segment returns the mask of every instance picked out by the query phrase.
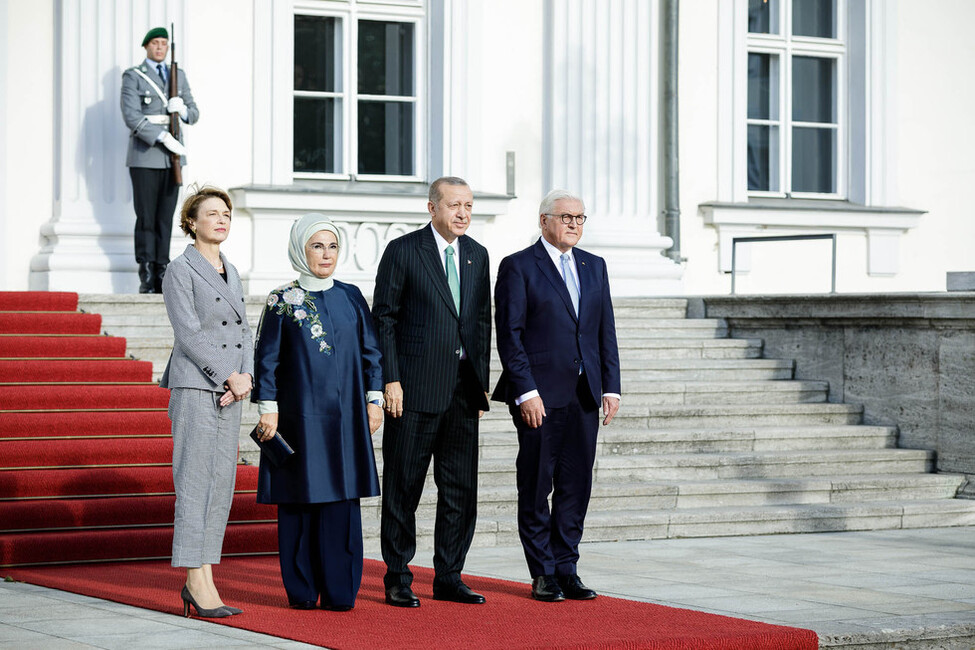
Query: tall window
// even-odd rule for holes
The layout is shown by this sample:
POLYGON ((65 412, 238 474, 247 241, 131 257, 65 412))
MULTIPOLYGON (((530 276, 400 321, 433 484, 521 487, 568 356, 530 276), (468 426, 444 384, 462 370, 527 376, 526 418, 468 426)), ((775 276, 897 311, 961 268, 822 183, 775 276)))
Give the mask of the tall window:
POLYGON ((295 14, 294 22, 294 171, 297 176, 318 177, 340 176, 413 177, 418 176, 417 127, 418 117, 416 21, 388 20, 383 17, 361 17, 354 10, 342 15, 295 14))
POLYGON ((749 0, 748 29, 747 177, 749 194, 764 196, 840 196, 844 194, 845 126, 844 66, 845 48, 840 17, 843 13, 837 5, 845 0, 749 0))

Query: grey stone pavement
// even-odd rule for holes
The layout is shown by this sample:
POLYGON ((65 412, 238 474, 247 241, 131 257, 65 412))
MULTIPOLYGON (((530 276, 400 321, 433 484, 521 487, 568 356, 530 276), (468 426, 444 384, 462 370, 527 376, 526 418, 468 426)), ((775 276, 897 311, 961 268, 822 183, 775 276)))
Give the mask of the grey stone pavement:
MULTIPOLYGON (((975 527, 950 528, 620 542, 583 543, 579 575, 602 594, 812 629, 820 635, 820 647, 868 649, 975 649, 975 527)), ((2 582, 0 586, 0 649, 125 648, 307 648, 311 646, 261 634, 20 583, 2 582)), ((520 547, 472 548, 467 563, 468 573, 527 582, 528 578, 520 547)), ((429 552, 418 554, 418 564, 430 563, 429 552)))

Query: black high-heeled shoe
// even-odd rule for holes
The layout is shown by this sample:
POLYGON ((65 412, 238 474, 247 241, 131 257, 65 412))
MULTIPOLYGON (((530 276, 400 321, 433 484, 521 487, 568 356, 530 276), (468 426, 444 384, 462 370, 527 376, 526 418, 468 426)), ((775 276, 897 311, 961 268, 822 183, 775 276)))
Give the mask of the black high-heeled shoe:
POLYGON ((190 617, 190 605, 192 604, 197 613, 197 616, 205 618, 220 618, 234 615, 226 606, 222 606, 211 609, 204 609, 199 606, 186 586, 184 585, 181 594, 184 607, 183 617, 190 617))

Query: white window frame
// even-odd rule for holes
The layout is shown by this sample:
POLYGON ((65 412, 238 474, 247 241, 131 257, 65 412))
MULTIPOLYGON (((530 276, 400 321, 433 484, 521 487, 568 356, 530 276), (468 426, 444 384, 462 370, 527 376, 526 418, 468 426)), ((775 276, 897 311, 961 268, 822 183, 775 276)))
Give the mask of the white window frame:
POLYGON ((731 272, 731 238, 741 236, 828 232, 855 233, 866 237, 867 245, 867 273, 872 276, 897 275, 899 238, 919 224, 923 211, 899 208, 896 171, 898 130, 896 121, 897 73, 898 0, 860 0, 844 3, 837 20, 843 22, 847 61, 843 66, 844 110, 848 117, 844 139, 848 147, 842 161, 846 171, 840 178, 849 200, 824 200, 827 195, 816 194, 813 200, 779 196, 756 196, 747 190, 747 110, 748 0, 729 0, 718 3, 717 47, 718 55, 718 101, 717 190, 715 200, 698 206, 705 224, 715 227, 719 239, 718 270, 731 272))
POLYGON ((422 3, 414 0, 295 0, 290 12, 291 47, 287 57, 293 70, 294 61, 293 32, 295 15, 334 17, 340 21, 340 34, 343 50, 343 59, 340 65, 343 90, 332 93, 311 92, 310 97, 336 96, 342 98, 342 171, 331 173, 294 171, 293 166, 293 125, 294 97, 303 95, 292 87, 288 95, 291 150, 289 166, 292 179, 409 182, 425 180, 426 157, 426 49, 425 17, 422 3), (389 21, 413 24, 414 68, 413 97, 403 99, 358 94, 358 24, 359 20, 389 21), (384 101, 402 101, 414 104, 413 175, 358 174, 358 104, 361 99, 376 99, 384 101))
MULTIPOLYGON (((835 0, 836 39, 792 35, 792 0, 779 0, 777 33, 751 33, 746 31, 747 53, 769 54, 778 57, 778 127, 778 191, 768 191, 747 189, 748 196, 765 197, 842 199, 847 196, 848 127, 846 61, 846 47, 847 39, 846 0, 835 0), (792 127, 810 126, 822 130, 824 124, 795 122, 792 116, 792 94, 793 86, 792 61, 795 56, 833 59, 834 64, 835 102, 835 122, 830 126, 835 132, 834 193, 792 192, 792 127)), ((746 115, 746 125, 765 124, 771 120, 752 120, 746 115)))

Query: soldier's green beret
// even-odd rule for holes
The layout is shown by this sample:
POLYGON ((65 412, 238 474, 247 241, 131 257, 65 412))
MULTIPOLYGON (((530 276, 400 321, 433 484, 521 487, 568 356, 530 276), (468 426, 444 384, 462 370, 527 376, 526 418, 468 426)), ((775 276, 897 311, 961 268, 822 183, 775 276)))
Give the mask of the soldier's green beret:
POLYGON ((142 43, 142 47, 145 47, 152 39, 157 38, 165 38, 168 40, 169 37, 168 32, 165 27, 157 27, 150 30, 146 35, 142 43))

